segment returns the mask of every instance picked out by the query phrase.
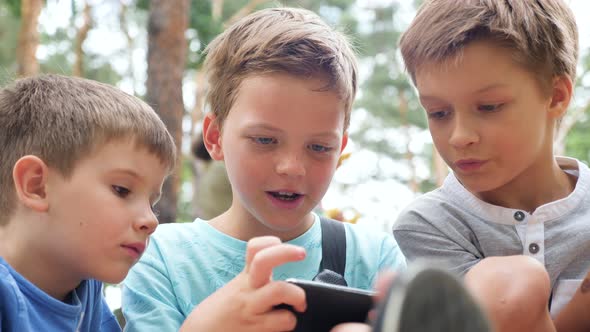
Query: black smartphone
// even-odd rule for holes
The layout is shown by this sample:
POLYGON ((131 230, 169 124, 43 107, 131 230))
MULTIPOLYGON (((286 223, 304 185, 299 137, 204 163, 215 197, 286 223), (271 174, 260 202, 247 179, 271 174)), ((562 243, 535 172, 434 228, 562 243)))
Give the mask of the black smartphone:
POLYGON ((294 332, 327 332, 336 325, 346 322, 366 322, 368 313, 373 306, 373 298, 375 292, 354 288, 314 281, 295 279, 290 278, 285 281, 296 285, 304 289, 306 294, 307 308, 305 312, 301 313, 293 310, 297 318, 297 325, 294 332))

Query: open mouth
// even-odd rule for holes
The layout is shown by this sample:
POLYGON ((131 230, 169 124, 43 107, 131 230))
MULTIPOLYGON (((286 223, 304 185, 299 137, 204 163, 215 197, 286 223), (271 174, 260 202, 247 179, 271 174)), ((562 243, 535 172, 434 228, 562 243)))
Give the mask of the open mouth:
POLYGON ((297 199, 302 196, 301 194, 289 192, 268 192, 269 194, 277 199, 284 201, 293 201, 297 199))

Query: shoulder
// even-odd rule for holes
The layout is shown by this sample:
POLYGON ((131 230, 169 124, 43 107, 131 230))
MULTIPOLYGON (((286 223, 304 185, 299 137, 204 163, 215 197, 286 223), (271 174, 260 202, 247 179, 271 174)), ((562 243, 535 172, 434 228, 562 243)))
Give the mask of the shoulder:
POLYGON ((4 265, 4 261, 0 259, 1 263, 0 264, 0 316, 4 319, 8 319, 12 316, 18 312, 18 308, 22 301, 17 300, 23 295, 18 284, 11 274, 7 266, 4 265))
POLYGON ((199 242, 199 241, 207 239, 208 227, 207 223, 199 219, 194 220, 196 221, 183 223, 168 223, 159 225, 154 233, 151 235, 149 244, 146 253, 154 253, 164 251, 174 251, 193 246, 199 242))
POLYGON ((396 265, 405 265, 405 260, 403 259, 403 255, 394 237, 390 233, 367 226, 355 224, 345 223, 347 242, 347 248, 352 247, 348 252, 354 251, 356 255, 368 257, 374 257, 377 259, 383 259, 384 256, 391 256, 391 259, 399 261, 400 262, 392 262, 396 265))
POLYGON ((180 223, 170 223, 160 224, 152 235, 151 238, 158 241, 164 241, 173 240, 186 237, 190 237, 194 234, 198 234, 200 226, 204 223, 200 219, 196 219, 196 220, 192 222, 180 223))
POLYGON ((468 205, 461 205, 457 203, 452 191, 447 190, 444 186, 433 191, 424 194, 418 197, 404 208, 398 215, 393 227, 394 232, 397 230, 411 230, 415 228, 419 228, 424 224, 437 224, 446 220, 445 216, 459 213, 462 214, 468 211, 468 205))
POLYGON ((363 225, 347 223, 346 222, 342 224, 344 224, 347 236, 347 239, 351 238, 355 241, 359 241, 363 243, 367 241, 370 242, 379 242, 388 241, 388 238, 390 238, 390 235, 384 231, 373 228, 367 226, 363 227, 363 225))

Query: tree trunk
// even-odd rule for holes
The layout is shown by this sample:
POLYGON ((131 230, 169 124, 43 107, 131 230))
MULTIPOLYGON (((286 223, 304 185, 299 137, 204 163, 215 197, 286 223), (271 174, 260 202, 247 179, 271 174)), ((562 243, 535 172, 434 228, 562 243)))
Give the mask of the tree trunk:
POLYGON ((150 6, 150 14, 148 22, 148 66, 147 89, 147 100, 160 116, 173 137, 177 147, 178 157, 175 171, 164 183, 162 198, 158 204, 157 208, 160 212, 160 223, 176 222, 177 202, 181 164, 182 122, 184 110, 182 91, 182 81, 186 58, 187 43, 184 35, 188 26, 189 0, 152 0, 150 6))
POLYGON ((83 69, 84 57, 83 44, 87 37, 89 31, 92 26, 91 8, 88 2, 86 1, 82 14, 83 18, 83 22, 76 35, 75 44, 75 60, 73 70, 73 76, 84 77, 84 67, 83 69))
POLYGON ((222 16, 224 3, 224 0, 212 0, 212 18, 215 20, 220 20, 222 16))
POLYGON ((39 66, 36 57, 36 51, 39 43, 38 20, 43 4, 43 0, 21 0, 21 25, 18 40, 17 51, 17 76, 22 77, 29 76, 37 74, 39 70, 39 66))

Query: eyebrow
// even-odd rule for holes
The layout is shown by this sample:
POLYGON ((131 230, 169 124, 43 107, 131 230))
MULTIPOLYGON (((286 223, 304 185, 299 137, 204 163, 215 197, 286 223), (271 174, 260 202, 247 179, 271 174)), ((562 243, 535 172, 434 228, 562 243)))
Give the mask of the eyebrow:
MULTIPOLYGON (((262 123, 260 124, 254 124, 245 126, 244 130, 266 130, 280 133, 284 132, 282 130, 267 124, 262 123)), ((312 135, 315 137, 325 137, 334 138, 334 139, 338 138, 338 134, 334 132, 330 132, 328 131, 326 132, 319 133, 312 135)))
POLYGON ((487 91, 499 88, 503 88, 507 86, 506 84, 500 83, 496 83, 489 85, 475 91, 475 93, 480 93, 487 92, 487 91))
POLYGON ((117 173, 121 173, 129 175, 135 178, 141 179, 141 177, 138 173, 131 169, 127 168, 116 168, 111 172, 117 173))
POLYGON ((269 124, 259 123, 261 124, 256 124, 246 125, 244 129, 249 130, 266 130, 278 132, 281 132, 281 130, 272 126, 268 125, 269 124))

